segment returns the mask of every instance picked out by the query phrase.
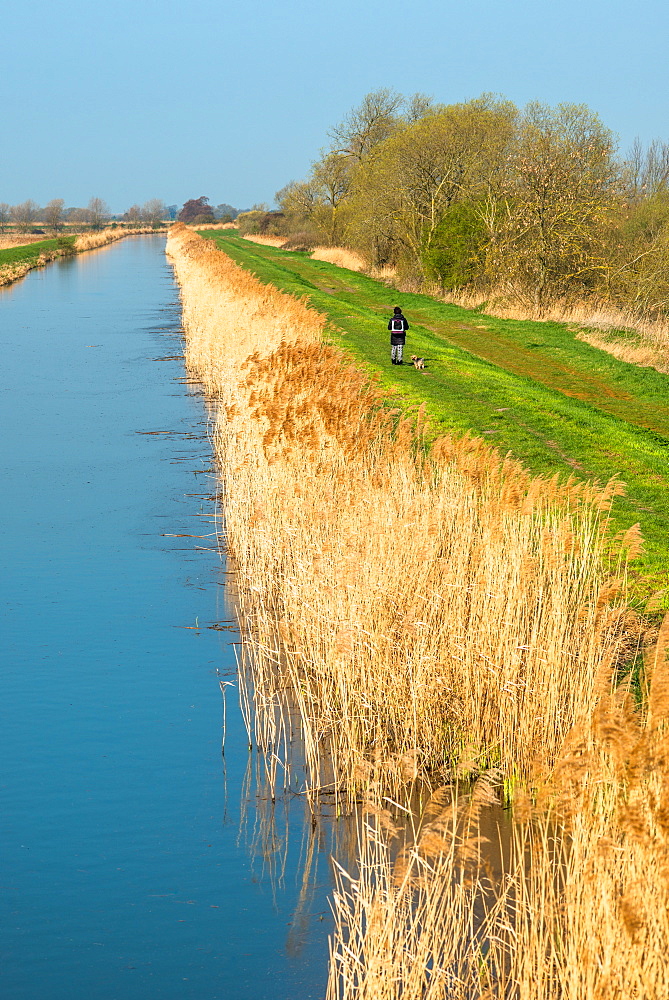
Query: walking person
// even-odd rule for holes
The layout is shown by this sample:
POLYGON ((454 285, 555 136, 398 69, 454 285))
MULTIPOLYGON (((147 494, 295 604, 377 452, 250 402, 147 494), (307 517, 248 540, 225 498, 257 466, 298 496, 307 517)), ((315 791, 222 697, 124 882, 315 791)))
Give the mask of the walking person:
POLYGON ((406 338, 406 332, 410 327, 399 306, 395 306, 393 315, 389 321, 388 328, 391 334, 391 360, 393 364, 402 364, 403 349, 406 338))

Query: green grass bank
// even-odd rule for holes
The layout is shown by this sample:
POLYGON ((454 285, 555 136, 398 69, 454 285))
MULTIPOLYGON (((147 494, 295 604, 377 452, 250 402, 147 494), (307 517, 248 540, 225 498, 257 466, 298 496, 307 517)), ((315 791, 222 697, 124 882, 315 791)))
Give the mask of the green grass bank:
MULTIPOLYGON (((478 434, 505 453, 510 452, 535 473, 605 480, 618 475, 627 492, 615 501, 612 517, 615 530, 624 531, 639 522, 645 541, 645 551, 634 563, 635 589, 641 600, 668 585, 669 557, 669 377, 652 369, 625 363, 577 338, 578 328, 568 324, 500 319, 444 303, 422 294, 399 293, 366 276, 296 253, 258 245, 239 237, 234 230, 200 232, 260 279, 296 296, 308 296, 311 305, 329 317, 328 336, 378 377, 389 392, 407 408, 423 404, 440 430, 478 434), (387 321, 394 305, 401 305, 410 323, 404 358, 416 354, 425 358, 426 370, 420 371, 405 363, 402 367, 391 366, 387 321)), ((662 606, 669 607, 669 595, 664 595, 662 606)))
POLYGON ((4 249, 0 249, 0 268, 10 265, 20 264, 28 262, 36 262, 42 254, 51 254, 55 251, 73 249, 76 236, 65 236, 4 249))

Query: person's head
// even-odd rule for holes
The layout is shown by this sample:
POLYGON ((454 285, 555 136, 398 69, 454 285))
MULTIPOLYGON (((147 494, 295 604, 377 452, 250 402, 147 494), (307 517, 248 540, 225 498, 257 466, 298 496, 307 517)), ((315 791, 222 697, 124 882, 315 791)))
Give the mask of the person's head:
POLYGON ((394 314, 401 314, 401 307, 397 306, 395 306, 394 309, 394 314))

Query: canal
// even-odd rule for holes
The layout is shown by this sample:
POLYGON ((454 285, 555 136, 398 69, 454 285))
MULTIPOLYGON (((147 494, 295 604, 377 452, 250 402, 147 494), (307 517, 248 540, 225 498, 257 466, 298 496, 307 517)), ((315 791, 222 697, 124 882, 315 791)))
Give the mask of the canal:
POLYGON ((216 486, 210 451, 205 400, 182 368, 178 295, 160 237, 141 237, 55 263, 0 291, 2 462, 2 681, 0 749, 2 800, 2 995, 11 1000, 294 1000, 323 996, 326 981, 332 827, 313 828, 302 799, 293 795, 272 805, 255 776, 263 761, 249 749, 237 703, 234 633, 227 582, 231 579, 213 536, 216 486), (223 757, 221 681, 227 692, 226 744, 223 757))

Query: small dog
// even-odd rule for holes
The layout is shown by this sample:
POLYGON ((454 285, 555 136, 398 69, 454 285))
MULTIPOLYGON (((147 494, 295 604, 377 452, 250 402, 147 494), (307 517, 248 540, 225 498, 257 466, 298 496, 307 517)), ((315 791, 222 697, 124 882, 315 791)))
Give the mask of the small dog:
POLYGON ((425 369, 425 359, 412 354, 411 359, 413 363, 415 369, 425 369))

